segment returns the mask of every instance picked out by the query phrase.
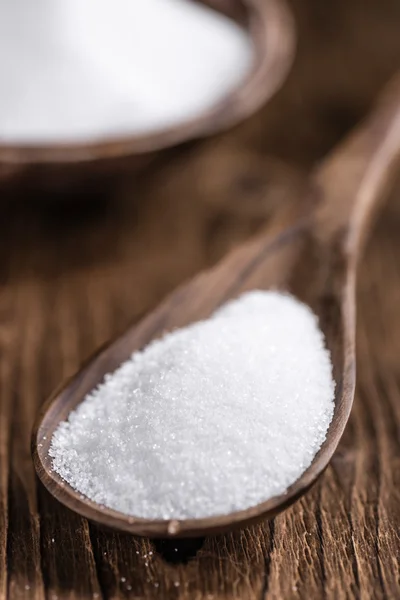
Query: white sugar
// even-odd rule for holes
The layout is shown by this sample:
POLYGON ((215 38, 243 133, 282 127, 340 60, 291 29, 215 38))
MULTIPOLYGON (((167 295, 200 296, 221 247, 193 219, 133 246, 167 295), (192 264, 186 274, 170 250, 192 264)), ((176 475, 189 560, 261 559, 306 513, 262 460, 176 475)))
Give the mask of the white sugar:
POLYGON ((0 0, 0 143, 24 142, 31 143, 80 140, 89 137, 98 138, 123 134, 145 134, 190 119, 207 110, 240 84, 251 68, 253 53, 249 37, 239 26, 219 13, 190 0, 0 0))
POLYGON ((292 297, 276 292, 253 291, 224 306, 210 319, 173 332, 152 343, 142 352, 136 353, 87 398, 54 433, 50 450, 54 469, 78 491, 100 504, 137 517, 171 519, 206 517, 247 508, 285 491, 310 464, 325 438, 332 417, 334 405, 334 387, 330 357, 316 318, 309 308, 292 297))

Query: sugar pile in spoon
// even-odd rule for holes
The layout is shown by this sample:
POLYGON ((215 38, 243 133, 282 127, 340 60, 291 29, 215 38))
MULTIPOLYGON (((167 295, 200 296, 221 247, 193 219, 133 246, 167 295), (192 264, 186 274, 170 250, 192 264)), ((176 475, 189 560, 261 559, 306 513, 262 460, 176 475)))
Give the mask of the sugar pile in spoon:
POLYGON ((214 11, 191 0, 0 0, 0 142, 41 143, 59 141, 70 141, 128 134, 146 134, 194 118, 215 104, 240 83, 251 68, 253 55, 250 41, 246 33, 231 20, 214 11))
POLYGON ((151 519, 196 518, 228 513, 250 507, 285 491, 309 466, 325 438, 333 414, 334 387, 330 357, 316 318, 310 309, 292 297, 275 292, 253 291, 224 306, 209 319, 171 333, 152 343, 142 352, 137 352, 85 399, 53 435, 50 450, 55 471, 74 488, 94 501, 129 515, 151 519))

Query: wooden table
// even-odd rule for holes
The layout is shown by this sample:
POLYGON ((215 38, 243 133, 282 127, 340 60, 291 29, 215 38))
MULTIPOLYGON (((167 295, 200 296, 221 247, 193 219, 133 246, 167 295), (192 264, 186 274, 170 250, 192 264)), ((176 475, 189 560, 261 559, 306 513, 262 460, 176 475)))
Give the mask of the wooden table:
POLYGON ((0 598, 110 598, 293 599, 400 599, 400 183, 393 192, 371 241, 359 275, 358 388, 352 416, 341 446, 321 480, 300 502, 274 520, 249 529, 214 538, 167 543, 102 532, 54 501, 35 479, 29 448, 30 429, 39 406, 61 379, 73 373, 82 361, 98 346, 154 305, 181 281, 214 262, 261 227, 269 228, 270 217, 280 212, 306 182, 307 169, 363 114, 380 85, 400 62, 400 5, 390 0, 378 4, 362 0, 336 1, 327 13, 311 0, 295 10, 301 34, 297 63, 285 88, 266 109, 238 130, 209 143, 170 156, 140 176, 116 186, 109 198, 81 199, 63 206, 31 193, 18 200, 10 195, 3 197, 0 246, 0 598), (380 32, 382 43, 371 46, 376 32, 380 32))

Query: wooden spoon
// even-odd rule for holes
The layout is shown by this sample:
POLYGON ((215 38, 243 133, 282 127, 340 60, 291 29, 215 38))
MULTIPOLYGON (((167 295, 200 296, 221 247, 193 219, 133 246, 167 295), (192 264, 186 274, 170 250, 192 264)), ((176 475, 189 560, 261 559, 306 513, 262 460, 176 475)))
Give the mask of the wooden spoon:
MULTIPOLYGON (((400 147, 400 76, 391 83, 369 119, 316 169, 311 179, 312 191, 306 198, 298 198, 286 216, 293 225, 277 236, 262 235, 234 252, 214 268, 200 275, 173 293, 154 311, 97 354, 44 405, 34 429, 32 444, 33 458, 38 475, 49 491, 62 503, 86 517, 102 525, 136 534, 154 537, 183 536, 202 536, 249 524, 259 519, 271 517, 291 504, 310 487, 328 464, 341 438, 352 407, 355 383, 355 280, 359 252, 373 214, 394 171, 400 147), (331 353, 336 384, 335 411, 325 442, 307 470, 285 493, 241 512, 207 518, 176 521, 150 520, 127 516, 113 510, 105 509, 76 492, 53 471, 48 451, 54 430, 102 379, 106 373, 114 370, 136 350, 141 348, 166 331, 209 316, 218 306, 246 290, 256 288, 267 289, 272 287, 287 290, 309 305, 317 315, 331 353), (301 215, 307 209, 308 216, 301 215)), ((282 228, 282 223, 275 223, 275 228, 282 228)))

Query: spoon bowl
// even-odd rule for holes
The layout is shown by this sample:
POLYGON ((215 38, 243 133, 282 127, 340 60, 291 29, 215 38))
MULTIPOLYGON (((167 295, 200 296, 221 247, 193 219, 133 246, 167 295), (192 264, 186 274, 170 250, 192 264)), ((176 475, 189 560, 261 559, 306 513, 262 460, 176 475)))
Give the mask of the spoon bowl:
POLYGON ((14 186, 17 182, 43 185, 52 189, 56 188, 65 189, 66 185, 80 184, 85 180, 103 178, 141 169, 158 152, 188 141, 205 137, 227 129, 243 121, 263 105, 277 90, 285 79, 294 54, 294 33, 292 20, 283 0, 195 0, 202 2, 211 8, 223 13, 243 26, 249 35, 254 47, 254 63, 245 80, 212 108, 193 119, 147 135, 120 135, 112 139, 90 139, 77 143, 66 143, 61 140, 57 143, 45 145, 6 145, 0 141, 0 181, 14 186))
POLYGON ((354 396, 355 378, 355 291, 356 269, 360 251, 373 216, 394 173, 400 148, 400 78, 396 78, 389 86, 369 119, 322 163, 311 176, 309 191, 304 198, 297 198, 288 208, 286 213, 274 222, 268 235, 261 235, 236 250, 214 268, 201 274, 174 292, 155 310, 98 353, 43 406, 33 432, 32 449, 35 466, 41 481, 58 500, 73 510, 101 525, 134 534, 155 537, 194 537, 218 533, 276 515, 295 501, 311 486, 327 466, 341 438, 349 416, 354 396), (281 495, 271 498, 256 506, 231 514, 179 521, 141 519, 102 507, 77 492, 53 470, 49 449, 53 433, 93 388, 101 383, 106 373, 112 372, 133 353, 168 331, 208 317, 222 304, 248 290, 257 288, 286 290, 309 305, 317 316, 331 354, 334 378, 336 383, 334 415, 324 442, 309 468, 281 495))

